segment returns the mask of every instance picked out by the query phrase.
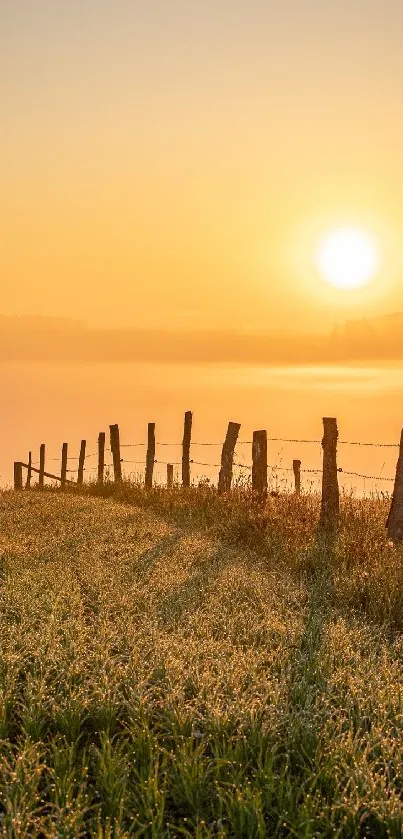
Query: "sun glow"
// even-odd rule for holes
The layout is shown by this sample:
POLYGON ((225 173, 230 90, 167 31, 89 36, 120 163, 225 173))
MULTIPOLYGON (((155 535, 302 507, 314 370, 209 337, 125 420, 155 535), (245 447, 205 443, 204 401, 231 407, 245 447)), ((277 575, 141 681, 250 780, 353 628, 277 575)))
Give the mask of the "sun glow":
POLYGON ((363 286, 370 282, 379 270, 380 264, 380 256, 374 240, 366 231, 350 228, 346 228, 333 231, 324 237, 319 244, 315 256, 316 265, 324 281, 333 286, 342 289, 355 289, 363 286))

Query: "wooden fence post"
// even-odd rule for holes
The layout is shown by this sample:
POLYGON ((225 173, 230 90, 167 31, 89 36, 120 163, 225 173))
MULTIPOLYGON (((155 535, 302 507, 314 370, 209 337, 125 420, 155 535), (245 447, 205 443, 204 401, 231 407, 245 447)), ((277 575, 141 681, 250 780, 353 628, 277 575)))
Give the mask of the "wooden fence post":
POLYGON ((221 466, 218 481, 218 493, 221 494, 230 490, 231 489, 233 462, 235 448, 241 426, 238 423, 230 422, 228 427, 225 441, 223 445, 221 459, 221 466))
POLYGON ((14 462, 14 490, 18 490, 18 491, 23 489, 23 474, 22 472, 23 466, 22 462, 14 462))
POLYGON ((167 466, 167 488, 170 489, 173 487, 173 483, 174 469, 173 464, 168 463, 167 466))
POLYGON ((184 423, 184 428, 182 450, 182 487, 190 487, 190 448, 191 442, 192 420, 192 412, 188 410, 185 414, 184 423))
POLYGON ((65 441, 62 446, 61 474, 61 488, 64 489, 66 485, 67 471, 68 449, 68 445, 65 441))
POLYGON ((401 433, 399 455, 397 463, 395 480, 391 506, 386 524, 387 528, 388 538, 395 543, 403 541, 403 429, 401 433))
POLYGON ((337 449, 338 431, 336 418, 327 418, 323 418, 324 434, 322 442, 323 456, 322 494, 320 524, 328 529, 332 529, 337 526, 339 514, 339 493, 337 467, 337 449))
POLYGON ((106 437, 105 432, 100 432, 98 438, 98 484, 103 486, 104 480, 105 458, 105 443, 106 437))
POLYGON ((26 483, 26 489, 30 489, 31 485, 32 471, 32 452, 29 452, 26 483))
POLYGON ((40 456, 39 473, 38 484, 40 488, 44 488, 44 483, 45 461, 45 444, 43 443, 40 447, 40 456))
POLYGON ((266 499, 268 486, 267 475, 267 430, 253 431, 252 454, 252 491, 262 500, 266 499))
POLYGON ((116 483, 122 482, 122 472, 120 450, 120 436, 118 423, 113 425, 110 425, 110 445, 112 454, 114 471, 114 479, 116 483))
POLYGON ((295 484, 295 494, 300 496, 301 488, 301 460, 295 459, 293 461, 293 468, 295 484))
POLYGON ((77 484, 81 486, 84 482, 84 467, 85 463, 86 445, 86 440, 82 440, 80 446, 79 462, 78 469, 77 484))
POLYGON ((145 488, 152 488, 153 480, 153 475, 155 456, 155 423, 148 423, 148 439, 146 459, 145 484, 145 488))

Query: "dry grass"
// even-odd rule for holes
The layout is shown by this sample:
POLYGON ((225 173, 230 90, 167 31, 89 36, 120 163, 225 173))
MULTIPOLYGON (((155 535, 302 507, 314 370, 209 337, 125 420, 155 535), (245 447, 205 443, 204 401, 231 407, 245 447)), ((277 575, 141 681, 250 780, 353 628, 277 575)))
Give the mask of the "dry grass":
MULTIPOLYGON (((387 544, 384 531, 385 503, 344 500, 340 536, 330 543, 316 533, 317 501, 314 497, 272 499, 263 511, 252 506, 240 488, 229 501, 204 488, 192 493, 145 491, 128 483, 119 490, 120 500, 58 493, 6 493, 0 496, 1 570, 0 830, 4 836, 79 837, 134 837, 402 836, 403 739, 402 670, 403 586, 402 551, 387 544)), ((116 491, 105 486, 104 496, 116 491)))

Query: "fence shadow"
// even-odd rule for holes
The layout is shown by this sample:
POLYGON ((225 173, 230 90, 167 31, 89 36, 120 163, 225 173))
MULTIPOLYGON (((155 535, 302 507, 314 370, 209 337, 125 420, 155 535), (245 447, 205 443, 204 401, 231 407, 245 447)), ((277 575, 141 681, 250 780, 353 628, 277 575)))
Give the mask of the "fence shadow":
POLYGON ((237 555, 235 551, 229 549, 228 546, 218 545, 212 555, 202 561, 198 560, 193 569, 193 573, 182 583, 160 600, 158 613, 166 628, 174 627, 188 611, 196 611, 202 604, 205 599, 207 592, 211 591, 223 570, 232 563, 237 555))
POLYGON ((146 576, 153 568, 153 566, 169 552, 173 550, 184 536, 183 531, 177 530, 161 539, 153 546, 142 552, 133 565, 133 574, 146 576))
POLYGON ((289 770, 293 777, 297 777, 303 782, 305 771, 317 760, 320 748, 318 718, 321 706, 320 697, 326 692, 328 677, 323 660, 323 648, 332 614, 333 590, 333 566, 338 537, 336 530, 327 531, 318 526, 311 552, 309 587, 309 596, 305 623, 300 639, 299 647, 294 654, 290 672, 287 700, 287 711, 284 727, 285 740, 290 758, 289 770))

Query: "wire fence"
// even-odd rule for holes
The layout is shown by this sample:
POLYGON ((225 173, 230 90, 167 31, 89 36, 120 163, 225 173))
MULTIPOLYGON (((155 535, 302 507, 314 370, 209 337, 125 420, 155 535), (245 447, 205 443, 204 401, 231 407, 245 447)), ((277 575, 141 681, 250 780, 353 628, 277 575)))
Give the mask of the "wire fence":
MULTIPOLYGON (((346 447, 354 447, 388 449, 399 449, 399 444, 390 442, 346 440, 339 440, 338 445, 346 447)), ((374 475, 339 467, 338 471, 341 476, 357 478, 370 481, 393 483, 395 478, 381 474, 374 475)), ((322 440, 318 438, 299 438, 267 437, 267 442, 276 443, 310 445, 316 445, 321 446, 322 440)), ((192 448, 222 448, 222 441, 191 441, 192 448)), ((202 460, 190 459, 190 464, 197 467, 213 469, 220 469, 221 463, 202 460)), ((141 460, 121 457, 122 466, 138 466, 143 470, 146 466, 146 459, 141 460)), ((273 476, 279 473, 292 473, 294 468, 275 464, 268 464, 273 476)), ((121 450, 140 449, 146 449, 148 445, 144 442, 130 442, 121 444, 121 450)), ((180 467, 183 462, 178 460, 162 460, 154 458, 154 465, 180 467)), ((156 441, 156 447, 175 449, 182 447, 183 443, 179 442, 156 441)), ((234 460, 233 467, 250 472, 252 469, 252 465, 238 460, 234 460)), ((300 468, 301 474, 314 475, 322 475, 322 468, 300 468)), ((85 454, 85 461, 98 458, 98 451, 95 450, 85 454)), ((253 440, 239 440, 236 447, 252 446, 253 440)), ((97 463, 92 466, 87 466, 82 470, 88 474, 97 470, 97 463)), ((68 456, 68 463, 78 463, 79 456, 68 456)), ((67 472, 71 475, 78 474, 78 468, 68 468, 67 472)), ((105 463, 105 469, 113 470, 113 462, 105 463)), ((50 457, 49 462, 60 462, 60 457, 50 457)), ((112 450, 108 447, 104 449, 107 454, 112 454, 112 450)), ((31 466, 39 466, 35 462, 31 466)))

